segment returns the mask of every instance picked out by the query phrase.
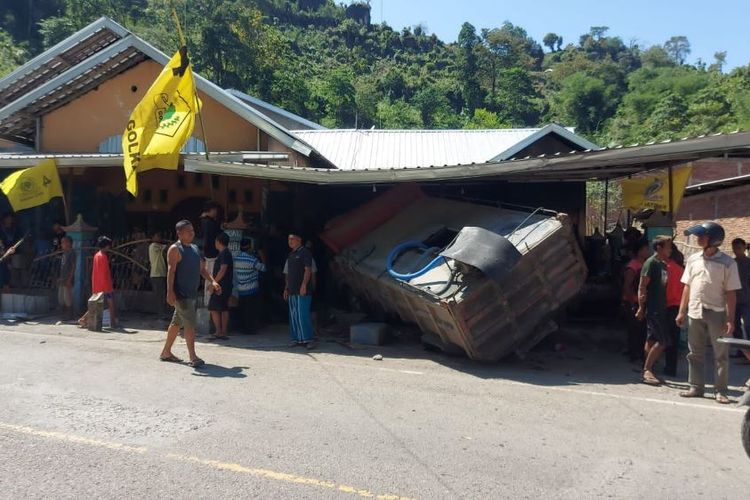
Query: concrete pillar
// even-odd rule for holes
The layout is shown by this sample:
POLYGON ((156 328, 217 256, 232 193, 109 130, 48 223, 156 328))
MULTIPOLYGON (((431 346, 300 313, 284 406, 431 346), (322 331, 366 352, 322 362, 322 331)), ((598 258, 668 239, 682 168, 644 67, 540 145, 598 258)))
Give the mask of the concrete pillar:
POLYGON ((86 291, 85 284, 87 275, 89 271, 87 264, 88 257, 94 254, 83 247, 93 247, 93 238, 98 228, 88 225, 83 219, 81 214, 78 214, 77 218, 71 225, 63 227, 67 234, 72 239, 73 249, 76 254, 76 267, 74 279, 73 296, 73 306, 76 313, 82 312, 87 302, 88 297, 83 296, 86 291))

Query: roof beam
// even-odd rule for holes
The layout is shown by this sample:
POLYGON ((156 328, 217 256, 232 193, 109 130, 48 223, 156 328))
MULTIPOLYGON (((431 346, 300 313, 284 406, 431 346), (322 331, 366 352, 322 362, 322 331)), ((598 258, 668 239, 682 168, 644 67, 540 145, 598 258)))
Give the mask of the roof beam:
POLYGON ((25 107, 58 88, 62 88, 68 83, 73 81, 78 77, 129 48, 133 38, 133 34, 128 36, 109 46, 95 55, 62 73, 15 101, 0 109, 0 122, 15 113, 19 112, 25 107))
POLYGON ((126 29, 114 21, 106 17, 102 17, 75 33, 21 66, 0 80, 0 90, 4 89, 10 84, 24 76, 32 69, 74 47, 83 40, 91 36, 102 29, 107 29, 122 38, 130 34, 126 29))

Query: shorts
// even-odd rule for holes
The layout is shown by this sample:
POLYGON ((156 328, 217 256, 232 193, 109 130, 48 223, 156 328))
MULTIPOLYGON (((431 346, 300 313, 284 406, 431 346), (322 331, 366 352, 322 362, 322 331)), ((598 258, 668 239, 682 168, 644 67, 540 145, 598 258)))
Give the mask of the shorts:
POLYGON ((647 333, 647 340, 657 342, 663 346, 668 347, 672 345, 672 335, 667 324, 666 311, 662 314, 656 313, 646 313, 647 333))
POLYGON ((174 313, 170 324, 189 330, 195 330, 197 325, 197 320, 196 299, 179 299, 175 302, 174 313))
POLYGON ((72 307, 73 303, 73 299, 72 288, 61 284, 58 288, 58 303, 62 306, 68 308, 72 307))
POLYGON ((213 294, 210 296, 207 307, 209 311, 224 312, 229 310, 229 300, 231 296, 231 290, 228 294, 223 290, 221 295, 213 294))

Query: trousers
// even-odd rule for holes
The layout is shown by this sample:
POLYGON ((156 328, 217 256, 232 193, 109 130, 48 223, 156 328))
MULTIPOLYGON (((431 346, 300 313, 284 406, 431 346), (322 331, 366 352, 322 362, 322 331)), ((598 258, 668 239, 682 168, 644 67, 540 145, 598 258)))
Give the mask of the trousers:
POLYGON ((312 296, 308 295, 290 295, 288 301, 289 309, 290 336, 292 341, 300 343, 305 343, 313 340, 313 328, 311 318, 311 308, 312 296))
POLYGON ((687 356, 689 371, 688 381, 691 386, 703 391, 705 387, 705 355, 708 342, 712 343, 714 358, 714 387, 716 393, 726 395, 728 382, 729 358, 729 345, 717 342, 717 339, 723 335, 726 327, 726 313, 703 308, 702 318, 689 318, 688 331, 688 340, 689 352, 687 356))

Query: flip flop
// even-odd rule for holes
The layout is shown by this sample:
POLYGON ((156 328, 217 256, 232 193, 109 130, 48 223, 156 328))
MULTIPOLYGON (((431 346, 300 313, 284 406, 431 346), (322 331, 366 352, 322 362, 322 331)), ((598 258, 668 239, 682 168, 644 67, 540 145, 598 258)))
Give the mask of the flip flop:
POLYGON ((204 365, 205 363, 202 359, 198 358, 197 358, 194 360, 189 362, 188 364, 189 366, 194 368, 198 368, 204 365))
POLYGON ((167 357, 162 357, 160 356, 159 360, 163 362, 182 363, 182 360, 173 355, 171 355, 167 357))
POLYGON ((220 340, 224 341, 225 340, 229 340, 229 337, 227 336, 221 336, 211 335, 210 337, 209 335, 209 340, 220 340))

